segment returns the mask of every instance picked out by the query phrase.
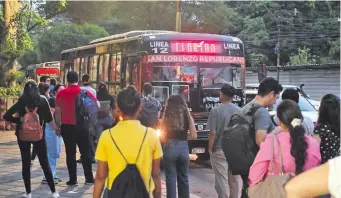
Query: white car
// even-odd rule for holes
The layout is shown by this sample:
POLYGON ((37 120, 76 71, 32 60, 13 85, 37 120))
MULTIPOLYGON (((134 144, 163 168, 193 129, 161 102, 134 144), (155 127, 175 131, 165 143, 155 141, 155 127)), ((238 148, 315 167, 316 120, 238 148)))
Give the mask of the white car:
MULTIPOLYGON (((283 87, 283 89, 292 88, 296 89, 299 93, 301 97, 302 96, 307 99, 307 101, 313 105, 316 110, 318 110, 320 105, 320 101, 313 100, 309 95, 304 92, 302 88, 305 85, 303 84, 302 83, 300 87, 299 87, 292 85, 282 85, 283 87)), ((246 84, 246 90, 257 90, 259 85, 260 84, 246 84)))
MULTIPOLYGON (((299 98, 299 104, 298 104, 301 110, 303 115, 308 117, 314 122, 314 126, 317 122, 318 116, 318 112, 314 106, 304 95, 300 93, 299 98)), ((246 87, 245 96, 246 94, 246 103, 250 102, 257 94, 258 85, 253 85, 247 84, 246 87)), ((283 92, 282 93, 281 91, 280 96, 272 107, 268 108, 271 116, 275 115, 277 107, 281 101, 281 96, 283 92)), ((295 86, 289 86, 283 85, 283 91, 287 88, 298 88, 295 86)))

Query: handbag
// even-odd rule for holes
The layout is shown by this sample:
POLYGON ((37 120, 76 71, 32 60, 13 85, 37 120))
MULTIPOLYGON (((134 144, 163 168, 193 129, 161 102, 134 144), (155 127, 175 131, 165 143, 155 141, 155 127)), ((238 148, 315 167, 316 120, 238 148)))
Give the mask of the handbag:
POLYGON ((248 192, 249 198, 286 198, 286 193, 284 187, 285 184, 292 178, 292 174, 284 174, 283 169, 283 162, 281 149, 279 140, 278 139, 276 133, 274 133, 272 138, 271 155, 272 157, 270 163, 270 167, 268 172, 271 175, 266 178, 266 174, 265 173, 264 177, 261 182, 260 182, 254 186, 250 187, 248 192), (274 142, 277 141, 278 149, 278 153, 280 161, 280 175, 274 175, 273 173, 274 159, 274 142))

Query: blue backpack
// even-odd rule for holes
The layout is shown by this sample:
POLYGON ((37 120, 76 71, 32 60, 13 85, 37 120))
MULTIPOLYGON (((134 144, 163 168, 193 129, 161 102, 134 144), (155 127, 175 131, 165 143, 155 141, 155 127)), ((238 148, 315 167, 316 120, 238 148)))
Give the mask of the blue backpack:
POLYGON ((81 90, 76 99, 76 103, 75 108, 76 106, 76 120, 77 126, 78 126, 84 129, 88 129, 94 126, 97 122, 98 118, 98 114, 99 108, 96 101, 92 98, 91 98, 86 90, 81 90))

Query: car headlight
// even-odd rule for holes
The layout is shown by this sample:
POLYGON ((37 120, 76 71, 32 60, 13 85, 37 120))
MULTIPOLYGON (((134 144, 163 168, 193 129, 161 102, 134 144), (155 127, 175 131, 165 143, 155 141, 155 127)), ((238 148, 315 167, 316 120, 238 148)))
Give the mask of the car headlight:
POLYGON ((158 136, 161 137, 161 130, 159 129, 156 130, 158 136))

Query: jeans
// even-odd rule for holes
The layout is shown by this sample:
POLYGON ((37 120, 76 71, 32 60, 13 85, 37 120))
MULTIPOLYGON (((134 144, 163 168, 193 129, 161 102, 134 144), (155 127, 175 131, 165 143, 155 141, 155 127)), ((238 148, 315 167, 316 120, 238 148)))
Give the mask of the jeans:
POLYGON ((96 138, 97 142, 98 141, 103 131, 107 129, 112 127, 113 123, 112 118, 110 117, 106 117, 108 118, 99 118, 95 126, 96 138))
MULTIPOLYGON (((91 159, 92 160, 96 159, 95 158, 95 151, 94 140, 95 130, 93 126, 90 130, 89 128, 89 150, 90 148, 89 152, 89 156, 91 159)), ((82 159, 82 154, 81 157, 82 159)))
POLYGON ((62 150, 62 137, 55 134, 55 132, 49 124, 46 124, 45 131, 45 138, 47 145, 47 151, 49 164, 51 169, 52 173, 54 179, 57 178, 56 171, 56 167, 58 160, 60 157, 62 150))
POLYGON ((30 142, 22 141, 18 139, 18 143, 20 150, 22 162, 22 174, 25 186, 26 192, 27 193, 31 193, 31 144, 33 144, 33 147, 36 152, 37 155, 42 169, 46 178, 48 184, 50 188, 51 192, 55 192, 55 186, 51 170, 48 161, 46 145, 45 139, 32 143, 30 142))
POLYGON ((88 182, 89 181, 93 179, 92 166, 91 158, 89 156, 90 147, 89 142, 89 131, 79 129, 79 128, 74 125, 62 124, 61 129, 62 136, 64 141, 66 153, 66 162, 68 170, 70 181, 74 182, 77 181, 77 174, 76 151, 76 146, 78 145, 82 158, 82 162, 85 178, 88 182), (88 157, 83 157, 86 156, 88 157))
POLYGON ((188 179, 189 163, 189 153, 187 140, 167 140, 164 146, 164 157, 163 155, 165 169, 166 181, 167 194, 167 198, 176 198, 176 182, 178 186, 178 198, 189 198, 189 183, 188 179))
POLYGON ((241 198, 242 182, 241 177, 238 175, 232 175, 231 171, 229 171, 227 162, 224 154, 223 151, 218 151, 211 154, 211 163, 215 176, 215 188, 218 195, 218 198, 241 198))

